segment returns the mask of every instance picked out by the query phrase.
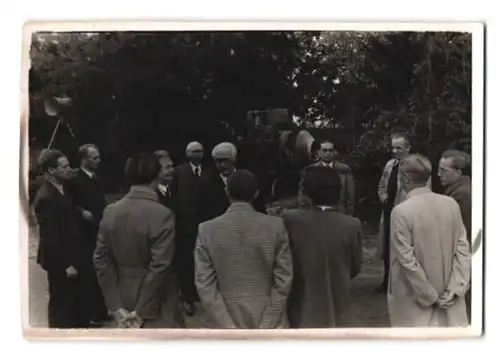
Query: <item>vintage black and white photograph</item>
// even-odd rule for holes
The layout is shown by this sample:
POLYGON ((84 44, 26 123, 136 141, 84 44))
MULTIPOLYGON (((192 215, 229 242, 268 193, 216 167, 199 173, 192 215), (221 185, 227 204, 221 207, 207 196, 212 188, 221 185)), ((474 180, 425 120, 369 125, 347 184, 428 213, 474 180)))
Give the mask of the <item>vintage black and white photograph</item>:
POLYGON ((23 318, 25 334, 51 336, 49 329, 75 329, 99 338, 115 328, 122 336, 150 329, 175 329, 170 335, 188 329, 204 329, 207 334, 223 329, 277 329, 285 336, 294 329, 365 329, 461 329, 461 336, 480 336, 483 322, 483 146, 482 87, 483 63, 473 56, 483 52, 482 25, 457 23, 452 26, 363 26, 307 25, 238 27, 237 23, 216 28, 181 27, 109 26, 34 24, 26 27, 24 79, 25 125, 25 188, 20 191, 28 228, 23 255, 26 296, 23 318))

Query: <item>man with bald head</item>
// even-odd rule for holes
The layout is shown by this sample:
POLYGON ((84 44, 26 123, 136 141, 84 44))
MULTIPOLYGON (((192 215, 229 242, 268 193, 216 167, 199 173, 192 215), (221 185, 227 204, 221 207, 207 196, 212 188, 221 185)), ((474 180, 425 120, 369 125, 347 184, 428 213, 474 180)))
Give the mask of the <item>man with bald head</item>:
POLYGON ((192 316, 195 312, 195 302, 199 301, 198 296, 194 282, 194 255, 193 253, 200 221, 199 215, 200 191, 201 181, 203 177, 207 176, 207 171, 202 164, 204 153, 204 147, 198 142, 190 142, 186 148, 186 162, 174 168, 173 177, 170 187, 176 203, 176 244, 175 263, 179 278, 179 282, 184 303, 184 308, 187 315, 192 316))
POLYGON ((426 185, 432 170, 430 161, 424 155, 414 154, 403 158, 399 165, 398 180, 406 194, 406 200, 397 205, 392 211, 390 221, 390 257, 391 261, 387 296, 390 320, 393 327, 459 327, 468 325, 466 310, 465 295, 469 287, 471 267, 470 247, 458 204, 450 197, 434 193, 426 185))

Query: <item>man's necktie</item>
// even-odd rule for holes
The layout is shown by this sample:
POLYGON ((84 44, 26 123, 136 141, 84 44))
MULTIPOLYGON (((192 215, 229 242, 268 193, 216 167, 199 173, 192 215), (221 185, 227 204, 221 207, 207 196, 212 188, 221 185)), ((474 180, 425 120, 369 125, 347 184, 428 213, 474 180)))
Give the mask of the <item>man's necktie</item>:
POLYGON ((199 167, 196 167, 195 170, 195 175, 196 177, 200 177, 200 174, 199 167))
POLYGON ((391 207, 394 205, 394 201, 396 197, 398 189, 398 179, 399 161, 397 161, 394 165, 392 169, 390 177, 388 183, 388 203, 391 207))

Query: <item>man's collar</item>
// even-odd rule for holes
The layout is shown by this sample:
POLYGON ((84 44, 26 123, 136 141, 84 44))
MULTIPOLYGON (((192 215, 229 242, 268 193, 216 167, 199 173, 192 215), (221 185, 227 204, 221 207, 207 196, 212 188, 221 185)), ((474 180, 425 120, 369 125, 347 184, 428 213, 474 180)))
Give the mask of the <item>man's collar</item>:
POLYGON ((470 185, 470 177, 465 175, 463 175, 455 182, 449 185, 444 188, 444 193, 447 195, 455 191, 455 190, 463 185, 468 184, 470 185))
POLYGON ((223 173, 219 173, 220 177, 224 182, 226 185, 227 181, 227 180, 231 175, 232 174, 236 171, 235 170, 233 171, 228 175, 227 176, 222 174, 223 173))
POLYGON ((197 167, 200 171, 202 166, 200 165, 202 164, 196 165, 191 162, 189 162, 190 165, 193 171, 194 171, 197 167))
POLYGON ((227 210, 227 212, 240 211, 255 211, 254 207, 249 203, 245 202, 234 202, 232 203, 231 203, 227 210))
POLYGON ((93 179, 95 176, 96 175, 87 169, 83 167, 81 167, 81 169, 89 178, 93 179))
POLYGON ((130 198, 142 199, 146 199, 151 200, 158 202, 159 201, 158 196, 154 189, 148 186, 137 186, 133 185, 135 186, 131 186, 129 191, 127 195, 126 196, 130 198))
POLYGON ((158 184, 158 188, 161 193, 165 196, 167 193, 170 194, 170 190, 168 185, 158 184))
POLYGON ((63 196, 64 194, 64 192, 63 185, 60 184, 50 179, 47 179, 47 182, 54 186, 63 196))
POLYGON ((415 188, 408 192, 407 197, 407 198, 418 195, 423 194, 430 193, 432 192, 425 184, 424 186, 415 188))

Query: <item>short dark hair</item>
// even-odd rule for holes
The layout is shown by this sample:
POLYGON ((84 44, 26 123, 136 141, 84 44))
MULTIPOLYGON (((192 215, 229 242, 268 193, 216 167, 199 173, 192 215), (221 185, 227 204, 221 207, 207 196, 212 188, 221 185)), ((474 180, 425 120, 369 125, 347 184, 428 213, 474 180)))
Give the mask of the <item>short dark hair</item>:
POLYGON ((311 200, 314 205, 334 205, 339 202, 341 190, 341 181, 337 170, 330 167, 320 166, 313 166, 306 167, 303 174, 303 191, 311 200))
POLYGON ((140 153, 132 156, 127 159, 125 169, 125 173, 130 185, 148 185, 152 183, 157 177, 159 173, 161 168, 159 162, 153 154, 147 153, 140 153))
POLYGON ((85 144, 81 146, 80 145, 78 152, 79 158, 82 159, 87 157, 88 155, 88 151, 90 148, 94 148, 99 151, 99 149, 96 145, 92 144, 85 144))
POLYGON ((442 158, 446 159, 450 158, 452 159, 451 163, 454 169, 465 171, 470 165, 470 156, 466 153, 462 151, 451 149, 446 151, 442 154, 442 158))
POLYGON ((41 152, 38 162, 39 160, 39 165, 41 170, 45 173, 47 173, 49 168, 57 168, 58 166, 58 159, 66 156, 59 150, 57 149, 46 149, 41 152))
POLYGON ((253 199, 258 190, 258 181, 255 175, 251 172, 247 170, 237 170, 232 174, 230 175, 227 181, 227 189, 229 197, 234 200, 249 202, 253 199))

